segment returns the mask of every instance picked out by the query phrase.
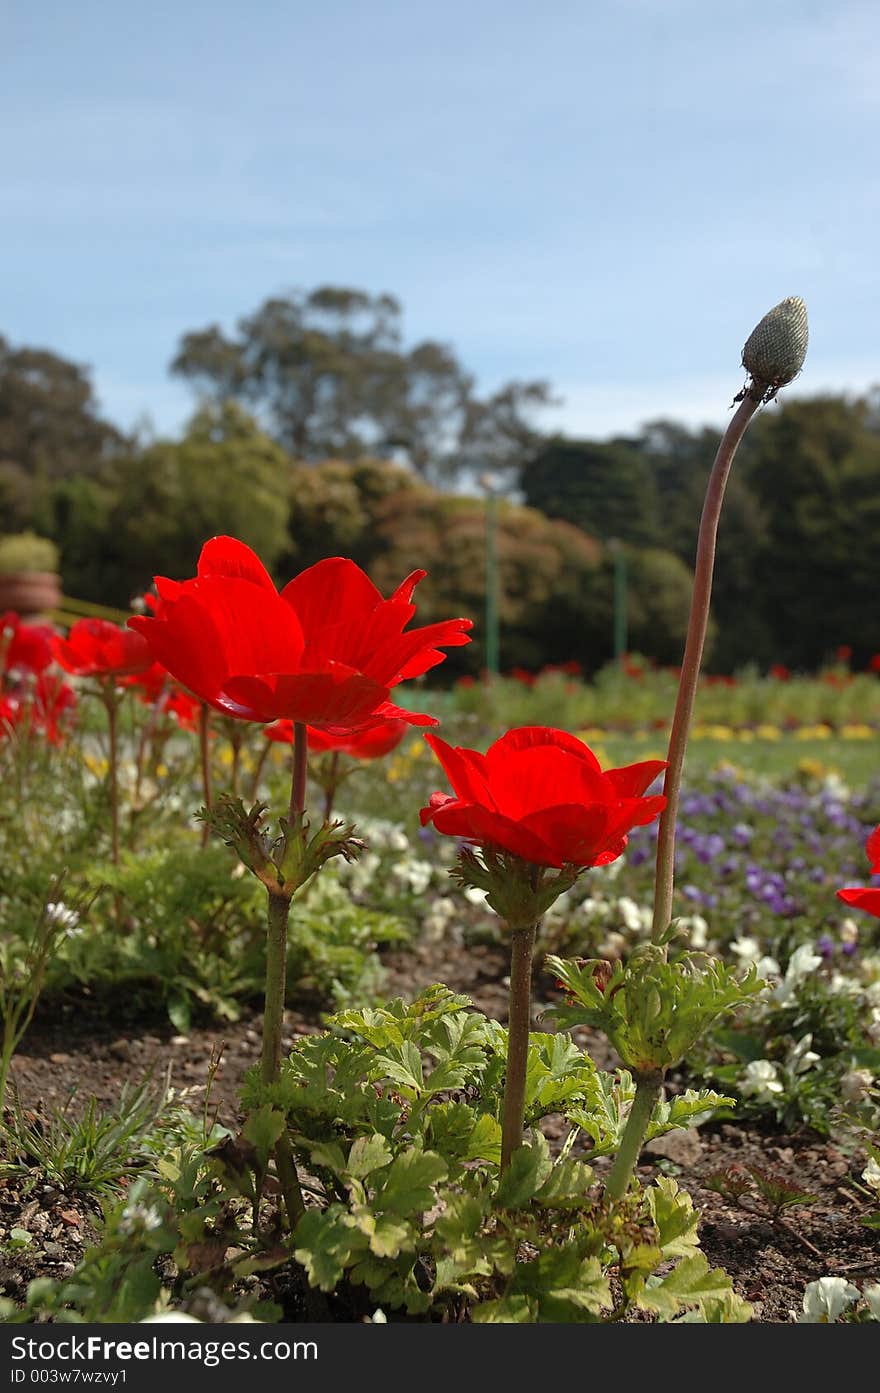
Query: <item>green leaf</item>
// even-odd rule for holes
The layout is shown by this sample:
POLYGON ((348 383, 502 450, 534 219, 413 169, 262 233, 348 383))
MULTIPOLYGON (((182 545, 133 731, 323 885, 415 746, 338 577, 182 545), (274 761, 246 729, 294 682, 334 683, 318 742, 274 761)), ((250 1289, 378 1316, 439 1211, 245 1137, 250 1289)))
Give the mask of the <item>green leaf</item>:
POLYGON ((168 998, 166 1005, 169 1018, 179 1034, 185 1035, 189 1033, 191 1026, 191 1008, 189 996, 181 994, 175 994, 168 998))
POLYGON ((651 1277, 646 1281, 644 1288, 635 1298, 637 1306, 665 1318, 675 1316, 681 1308, 724 1298, 732 1288, 731 1278, 719 1269, 711 1269, 704 1254, 698 1253, 681 1259, 674 1269, 662 1278, 651 1277))
POLYGON ((541 1133, 536 1133, 532 1145, 525 1145, 514 1151, 509 1164, 499 1181, 496 1197, 496 1206, 507 1209, 518 1209, 527 1205, 546 1181, 552 1169, 547 1140, 541 1133))
POLYGON ((243 1127, 243 1135, 256 1149, 261 1166, 265 1169, 269 1156, 284 1131, 286 1123, 285 1114, 266 1104, 249 1115, 243 1127))
POLYGON ((573 1208, 583 1205, 593 1179, 593 1172, 591 1168, 579 1160, 565 1158, 554 1165, 549 1175, 534 1196, 537 1203, 549 1208, 573 1208))
POLYGON ((293 1234, 296 1245, 294 1256, 307 1271, 311 1285, 327 1292, 332 1291, 343 1276, 346 1266, 362 1240, 354 1231, 350 1218, 341 1205, 331 1205, 326 1211, 310 1210, 300 1219, 293 1234))
POLYGON ((392 1152, 384 1137, 374 1132, 370 1137, 358 1137, 353 1144, 349 1153, 347 1164, 348 1173, 356 1178, 363 1179, 392 1161, 392 1152))
POLYGON ((658 1234, 658 1242, 665 1257, 689 1256, 699 1244, 698 1231, 699 1215, 695 1212, 691 1196, 680 1189, 673 1178, 660 1176, 656 1184, 645 1191, 645 1198, 658 1234))
POLYGON ((390 1211, 403 1216, 408 1216, 432 1207, 434 1201, 434 1185, 447 1177, 447 1167, 445 1161, 436 1153, 414 1149, 397 1156, 377 1186, 373 1205, 377 1211, 390 1211))
POLYGON ((474 1323, 531 1323, 535 1321, 537 1313, 537 1301, 525 1295, 513 1293, 498 1300, 482 1302, 473 1307, 470 1317, 474 1323))

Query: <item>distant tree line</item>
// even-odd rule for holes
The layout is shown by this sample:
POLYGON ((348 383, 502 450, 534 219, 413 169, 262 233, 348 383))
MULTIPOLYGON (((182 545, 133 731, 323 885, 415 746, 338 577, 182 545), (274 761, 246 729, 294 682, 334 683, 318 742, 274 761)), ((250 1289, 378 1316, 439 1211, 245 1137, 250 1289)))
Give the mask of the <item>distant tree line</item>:
MULTIPOLYGON (((482 397, 450 347, 429 341, 408 349, 402 344, 399 305, 391 297, 326 287, 266 302, 229 336, 216 326, 184 335, 171 367, 198 390, 199 406, 180 440, 130 438, 101 417, 87 371, 44 349, 14 348, 0 337, 0 533, 32 529, 60 543, 66 591, 79 598, 125 605, 156 573, 191 575, 201 542, 214 532, 231 532, 252 544, 282 580, 325 554, 350 554, 386 588, 415 566, 428 569, 419 612, 472 614, 477 642, 451 656, 449 674, 480 667, 485 581, 485 501, 472 493, 474 476, 489 468, 525 506, 502 500, 499 522, 503 666, 538 667, 575 658, 589 671, 608 659, 612 646, 612 538, 623 544, 628 564, 629 647, 668 664, 681 659, 698 519, 718 432, 657 420, 634 435, 600 442, 542 435, 534 417, 552 398, 545 382, 515 382, 482 397)), ((810 669, 846 643, 860 665, 880 649, 872 539, 880 502, 880 394, 786 399, 760 412, 737 455, 722 519, 713 610, 712 668, 721 672, 752 662, 810 669)))

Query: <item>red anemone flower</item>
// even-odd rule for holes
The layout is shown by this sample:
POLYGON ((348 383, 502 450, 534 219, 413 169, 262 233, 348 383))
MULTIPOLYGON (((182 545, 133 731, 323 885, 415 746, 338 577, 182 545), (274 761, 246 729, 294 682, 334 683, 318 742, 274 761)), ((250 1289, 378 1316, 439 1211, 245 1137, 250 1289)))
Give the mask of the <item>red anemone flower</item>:
MULTIPOLYGON (((389 753, 398 746, 409 726, 407 721, 397 719, 386 721, 379 725, 342 736, 334 736, 308 726, 308 750, 313 753, 336 752, 364 760, 379 758, 389 753)), ((277 742, 291 744, 294 736, 294 722, 287 720, 281 720, 267 727, 264 734, 270 739, 277 742)))
POLYGON ((15 611, 8 611, 0 617, 0 670, 8 672, 13 670, 37 674, 45 670, 53 660, 51 642, 54 632, 48 624, 26 624, 15 611))
MULTIPOLYGON (((880 888, 864 887, 849 887, 837 891, 837 897, 846 903, 860 909, 880 918, 880 888)), ((869 836, 866 843, 866 851, 872 876, 880 874, 880 825, 869 836)))
POLYGON ((421 675, 446 657, 439 649, 469 642, 470 619, 452 619, 403 633, 416 611, 410 597, 425 571, 414 571, 387 601, 357 564, 345 558, 328 558, 300 573, 279 592, 257 556, 244 543, 223 535, 209 540, 202 549, 196 577, 181 583, 157 576, 155 582, 162 602, 156 617, 136 616, 128 624, 147 640, 153 654, 183 685, 225 715, 265 723, 286 718, 342 735, 395 718, 422 725, 437 723, 432 717, 402 710, 388 700, 390 689, 405 679, 421 675))
POLYGON ((440 833, 505 850, 533 864, 561 868, 565 863, 584 867, 609 864, 623 853, 631 827, 649 823, 665 806, 665 796, 641 796, 666 765, 664 761, 649 761, 603 772, 593 752, 573 735, 551 728, 527 727, 512 730, 495 742, 484 755, 468 749, 454 748, 432 735, 425 736, 446 771, 457 796, 435 793, 420 814, 423 826, 431 820, 440 833))
POLYGON ((94 618, 86 618, 75 622, 65 639, 55 635, 52 641, 53 656, 62 668, 75 675, 103 679, 121 677, 144 672, 151 666, 153 659, 148 646, 142 636, 106 620, 94 618))

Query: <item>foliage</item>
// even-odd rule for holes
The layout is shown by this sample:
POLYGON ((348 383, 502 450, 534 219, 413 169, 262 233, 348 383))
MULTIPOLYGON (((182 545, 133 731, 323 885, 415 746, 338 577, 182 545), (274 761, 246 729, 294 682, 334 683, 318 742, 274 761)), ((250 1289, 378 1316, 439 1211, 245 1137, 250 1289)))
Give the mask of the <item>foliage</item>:
POLYGON ((407 350, 401 346, 401 305, 389 294, 374 295, 347 287, 324 286, 266 300, 257 310, 239 321, 235 336, 227 336, 217 325, 185 334, 171 368, 222 403, 234 399, 257 410, 270 424, 275 438, 296 459, 356 458, 385 453, 404 459, 418 475, 440 475, 462 467, 471 451, 482 468, 517 466, 537 439, 529 414, 550 402, 548 385, 540 382, 510 382, 485 399, 475 395, 473 380, 448 347, 428 339, 407 350))
MULTIPOLYGON (((504 1028, 469 1010, 468 1000, 436 985, 408 1005, 398 1000, 380 1009, 343 1011, 330 1020, 328 1033, 299 1041, 275 1085, 249 1077, 243 1098, 252 1115, 287 1117, 295 1150, 320 1186, 320 1207, 307 1211, 293 1234, 296 1255, 314 1285, 329 1293, 344 1283, 353 1299, 414 1314, 454 1315, 464 1302, 475 1321, 591 1321, 620 1318, 631 1306, 670 1320, 691 1307, 707 1319, 722 1306, 725 1319, 745 1319, 748 1310, 732 1296, 729 1279, 710 1269, 697 1250, 696 1218, 689 1199, 669 1179, 615 1208, 604 1205, 588 1163, 570 1155, 578 1125, 556 1162, 538 1129, 500 1176, 501 1101, 507 1046, 504 1028), (612 1267, 619 1279, 612 1291, 612 1267)), ((534 1128, 551 1112, 589 1117, 588 1156, 617 1148, 633 1080, 602 1074, 566 1037, 535 1034, 530 1037, 526 1085, 526 1122, 534 1128)), ((708 1093, 654 1116, 655 1135, 712 1110, 721 1100, 708 1093)))

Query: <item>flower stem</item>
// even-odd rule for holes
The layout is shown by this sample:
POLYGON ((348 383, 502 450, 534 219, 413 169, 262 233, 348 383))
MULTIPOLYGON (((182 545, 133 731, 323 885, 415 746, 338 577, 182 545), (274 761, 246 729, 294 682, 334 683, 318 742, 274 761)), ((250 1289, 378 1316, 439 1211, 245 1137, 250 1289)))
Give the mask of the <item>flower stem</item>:
POLYGON ((630 1178, 637 1162, 654 1107, 660 1095, 663 1079, 661 1071, 636 1075, 636 1091, 617 1155, 608 1176, 606 1184, 606 1194, 612 1201, 619 1202, 627 1190, 630 1178))
POLYGON ((108 771, 111 815, 111 853, 113 865, 119 865, 119 817, 118 794, 118 700, 116 692, 109 684, 104 687, 104 702, 108 717, 109 751, 108 771))
POLYGON ((537 925, 513 932, 511 938, 511 964, 509 1005, 507 1066, 503 1106, 501 1158, 501 1170, 506 1170, 513 1153, 522 1143, 523 1135, 525 1088, 530 1024, 531 970, 537 925))
POLYGON ((709 479, 699 530, 690 615, 675 710, 672 724, 664 789, 666 805, 659 818, 652 934, 652 942, 659 942, 672 918, 676 824, 684 760, 692 718, 708 622, 719 518, 728 476, 735 452, 760 402, 746 396, 731 420, 721 440, 709 479))
POLYGON ((307 764, 308 754, 307 727, 304 723, 296 722, 294 726, 293 753, 293 763, 289 817, 291 825, 296 817, 304 812, 307 781, 307 764))
MULTIPOLYGON (((199 741, 203 794, 206 810, 210 812, 212 805, 212 790, 208 733, 209 719, 209 709, 206 703, 202 702, 200 707, 199 718, 199 741)), ((205 820, 202 829, 202 846, 207 845, 210 832, 209 822, 205 820)))

